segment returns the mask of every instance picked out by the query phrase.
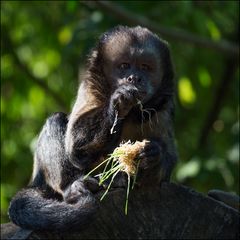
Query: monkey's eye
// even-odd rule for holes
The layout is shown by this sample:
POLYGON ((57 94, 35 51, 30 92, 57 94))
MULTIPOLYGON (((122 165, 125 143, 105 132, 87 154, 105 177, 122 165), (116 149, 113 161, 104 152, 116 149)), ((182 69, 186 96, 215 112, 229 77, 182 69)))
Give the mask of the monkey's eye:
POLYGON ((128 63, 121 63, 120 65, 120 69, 129 69, 130 68, 130 64, 128 63))
POLYGON ((145 71, 149 71, 150 70, 150 66, 146 64, 142 64, 141 67, 141 69, 145 71))

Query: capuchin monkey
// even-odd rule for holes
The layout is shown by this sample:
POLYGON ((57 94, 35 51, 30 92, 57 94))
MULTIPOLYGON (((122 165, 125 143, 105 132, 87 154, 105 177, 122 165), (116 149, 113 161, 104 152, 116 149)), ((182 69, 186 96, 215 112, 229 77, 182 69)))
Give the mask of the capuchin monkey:
POLYGON ((10 203, 9 212, 10 219, 16 224, 23 228, 37 230, 62 231, 79 230, 90 223, 99 206, 99 202, 94 195, 99 190, 98 181, 92 177, 84 180, 84 176, 97 165, 123 141, 149 140, 137 157, 140 161, 137 182, 139 190, 146 191, 164 181, 168 181, 177 158, 174 142, 173 120, 174 106, 174 74, 168 44, 146 28, 138 26, 131 28, 123 26, 117 26, 101 36, 96 46, 91 52, 87 63, 86 72, 81 82, 73 109, 69 116, 63 113, 56 113, 48 118, 40 134, 34 158, 34 168, 30 185, 16 194, 10 203))

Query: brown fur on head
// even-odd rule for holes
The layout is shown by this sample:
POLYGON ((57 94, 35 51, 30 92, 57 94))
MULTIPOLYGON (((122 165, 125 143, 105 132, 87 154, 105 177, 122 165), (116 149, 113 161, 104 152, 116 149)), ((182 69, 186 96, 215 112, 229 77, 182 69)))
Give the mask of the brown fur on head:
POLYGON ((127 82, 127 77, 121 78, 114 69, 121 65, 130 61, 135 62, 135 67, 138 64, 144 64, 151 67, 150 80, 142 84, 142 88, 147 88, 148 90, 146 100, 145 102, 152 100, 156 101, 156 96, 159 97, 161 95, 172 96, 174 91, 173 74, 173 69, 170 57, 168 45, 165 41, 161 40, 158 36, 147 29, 139 26, 131 28, 123 26, 118 26, 104 33, 100 38, 96 46, 91 53, 88 61, 87 70, 87 76, 82 80, 89 90, 89 92, 93 92, 94 101, 103 104, 108 99, 111 94, 118 86, 127 82))

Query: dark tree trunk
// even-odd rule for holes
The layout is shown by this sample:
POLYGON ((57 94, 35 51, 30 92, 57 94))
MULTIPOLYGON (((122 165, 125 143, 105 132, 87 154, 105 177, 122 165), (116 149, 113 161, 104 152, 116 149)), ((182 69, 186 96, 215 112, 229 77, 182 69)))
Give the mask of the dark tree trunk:
POLYGON ((211 198, 198 193, 191 189, 172 183, 163 183, 161 187, 157 187, 147 192, 135 190, 130 193, 128 212, 127 217, 124 213, 125 200, 126 194, 125 190, 121 189, 111 192, 107 195, 101 203, 101 207, 94 222, 82 232, 77 233, 55 234, 47 232, 31 232, 26 230, 22 230, 10 223, 1 225, 1 235, 2 239, 6 239, 10 237, 24 239, 239 239, 239 211, 211 198))

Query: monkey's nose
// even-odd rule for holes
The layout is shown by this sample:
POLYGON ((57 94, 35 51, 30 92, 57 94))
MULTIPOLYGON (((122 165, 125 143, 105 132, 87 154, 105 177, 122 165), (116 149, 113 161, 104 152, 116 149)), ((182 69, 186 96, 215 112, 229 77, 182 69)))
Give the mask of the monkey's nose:
POLYGON ((139 83, 141 82, 141 78, 138 76, 134 75, 130 75, 127 79, 127 81, 134 84, 139 83))

